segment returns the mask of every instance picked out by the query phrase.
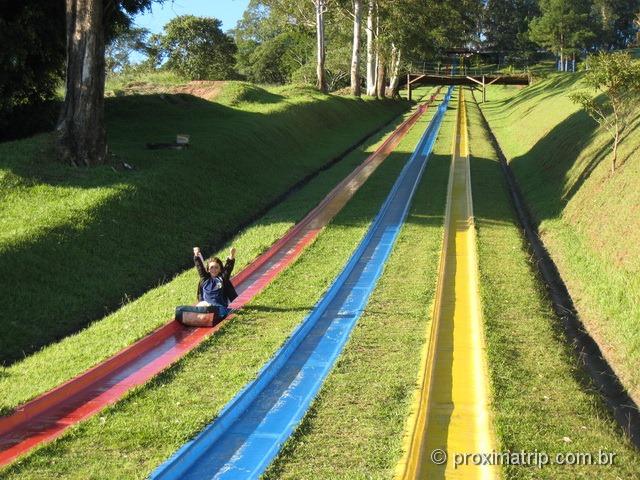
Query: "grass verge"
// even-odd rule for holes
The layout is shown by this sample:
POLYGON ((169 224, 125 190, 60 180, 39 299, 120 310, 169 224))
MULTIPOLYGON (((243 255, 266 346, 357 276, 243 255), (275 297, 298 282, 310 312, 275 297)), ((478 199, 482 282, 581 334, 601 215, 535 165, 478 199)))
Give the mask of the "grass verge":
POLYGON ((616 453, 613 465, 584 465, 510 466, 503 467, 504 477, 510 479, 611 479, 634 478, 640 470, 640 457, 624 437, 579 365, 546 296, 544 288, 538 278, 511 207, 496 154, 482 125, 477 105, 470 99, 468 105, 471 160, 471 174, 477 235, 481 293, 486 331, 489 370, 494 402, 493 409, 497 435, 501 451, 545 452, 553 463, 557 454, 589 453, 596 462, 601 451, 616 453))
MULTIPOLYGON (((0 367, 0 414, 7 414, 17 406, 54 387, 102 361, 165 323, 171 315, 175 305, 192 303, 194 297, 195 271, 191 268, 169 282, 151 290, 134 301, 128 302, 116 311, 79 332, 69 336, 8 367, 0 367)), ((403 119, 399 119, 382 133, 335 165, 321 174, 233 238, 231 242, 239 249, 237 272, 279 238, 321 200, 328 191, 367 157, 403 119)), ((184 256, 189 259, 189 251, 185 250, 184 256)), ((227 255, 222 249, 217 255, 227 255)))
MULTIPOLYGON (((284 341, 334 279, 366 230, 415 144, 415 134, 405 139, 301 257, 233 320, 178 362, 146 384, 128 393, 123 400, 92 418, 75 426, 59 439, 42 447, 0 472, 5 479, 65 478, 99 479, 126 478, 144 478, 160 463, 203 428, 243 385, 253 378, 264 363, 284 341)), ((413 129, 423 129, 428 119, 424 117, 413 129)))
POLYGON ((502 87, 490 88, 488 101, 482 108, 517 179, 528 206, 538 223, 541 236, 569 290, 581 320, 635 401, 640 404, 640 308, 640 187, 640 157, 636 153, 640 144, 640 109, 631 121, 619 147, 619 159, 624 163, 612 177, 609 172, 610 137, 568 98, 568 92, 581 87, 581 75, 560 74, 521 90, 502 87))
POLYGON ((428 340, 431 306, 434 298, 443 230, 443 220, 448 174, 451 157, 451 138, 455 122, 455 104, 452 100, 450 111, 445 117, 426 171, 417 191, 409 214, 383 274, 336 365, 330 374, 303 421, 265 475, 265 479, 312 479, 391 478, 402 453, 402 444, 406 418, 415 391, 423 344, 428 340))
POLYGON ((216 249, 303 178, 312 173, 368 133, 395 117, 409 105, 405 102, 364 100, 320 94, 310 89, 269 89, 233 83, 227 85, 226 103, 212 102, 188 95, 136 95, 107 99, 107 128, 112 151, 136 169, 131 171, 104 166, 91 169, 75 169, 52 161, 53 133, 0 145, 0 364, 8 365, 80 329, 111 312, 189 266, 188 250, 196 243, 209 250, 216 249), (191 147, 185 151, 145 149, 146 142, 172 142, 178 132, 191 134, 191 147))

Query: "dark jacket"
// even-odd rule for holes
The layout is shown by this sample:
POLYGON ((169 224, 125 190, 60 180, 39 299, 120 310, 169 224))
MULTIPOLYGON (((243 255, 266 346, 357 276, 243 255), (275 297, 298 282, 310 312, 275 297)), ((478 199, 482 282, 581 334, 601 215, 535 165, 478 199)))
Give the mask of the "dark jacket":
MULTIPOLYGON (((223 285, 223 293, 230 304, 238 295, 230 279, 235 263, 235 259, 228 258, 220 275, 222 277, 223 285)), ((202 302, 203 298, 202 292, 203 288, 203 283, 207 280, 211 278, 211 274, 206 270, 204 265, 199 257, 194 257, 194 262, 200 278, 197 291, 197 300, 202 302)))

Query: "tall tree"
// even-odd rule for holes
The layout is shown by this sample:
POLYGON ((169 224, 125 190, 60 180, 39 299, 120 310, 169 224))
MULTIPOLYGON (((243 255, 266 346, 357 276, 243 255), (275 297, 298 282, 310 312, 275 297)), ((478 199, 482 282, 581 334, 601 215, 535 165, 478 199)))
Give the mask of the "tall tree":
POLYGON ((351 73, 350 77, 351 89, 351 94, 355 96, 361 96, 360 61, 360 49, 361 31, 363 0, 354 0, 353 5, 353 31, 352 50, 351 73))
POLYGON ((325 17, 329 9, 330 0, 263 0, 264 4, 284 16, 289 22, 314 27, 316 34, 316 85, 319 90, 324 92, 328 91, 325 65, 326 57, 325 17))
POLYGON ((608 50, 619 49, 628 47, 635 39, 635 35, 638 30, 634 23, 634 17, 640 8, 640 1, 636 0, 593 0, 592 13, 596 36, 594 40, 594 46, 599 49, 608 50))
POLYGON ((367 53, 366 78, 366 83, 367 95, 372 96, 376 95, 376 81, 377 77, 376 56, 376 48, 377 14, 377 4, 376 0, 369 0, 368 3, 367 18, 366 35, 367 43, 366 47, 367 53))
POLYGON ((483 20, 483 32, 489 48, 494 49, 502 56, 512 53, 522 54, 532 50, 533 46, 528 39, 529 22, 539 14, 537 0, 488 0, 485 8, 483 20))
POLYGON ((224 80, 233 77, 235 62, 236 46, 232 38, 221 30, 222 22, 216 18, 208 17, 198 17, 190 15, 174 17, 164 27, 164 32, 161 38, 162 54, 166 59, 166 67, 171 69, 192 80, 224 80))
POLYGON ((550 50, 559 57, 560 70, 566 70, 567 61, 567 54, 574 52, 579 47, 584 45, 588 39, 593 37, 589 15, 590 5, 580 0, 541 0, 540 4, 541 16, 534 19, 530 25, 530 31, 531 39, 540 45, 550 50))
POLYGON ((104 119, 105 45, 105 39, 112 34, 116 24, 130 24, 130 16, 150 7, 152 0, 66 0, 66 51, 67 57, 65 98, 57 128, 58 136, 58 150, 60 159, 77 166, 99 165, 105 163, 108 159, 104 119))
POLYGON ((389 88, 391 92, 391 97, 396 97, 398 93, 400 77, 400 69, 402 58, 402 50, 394 43, 392 43, 391 52, 390 71, 390 75, 389 88))
POLYGON ((316 43, 317 55, 316 73, 317 77, 317 89, 325 93, 328 91, 327 85, 325 62, 326 58, 325 43, 325 27, 324 16, 327 10, 327 0, 312 0, 315 6, 316 20, 316 35, 317 39, 316 43))
POLYGON ((118 28, 113 37, 106 45, 105 54, 106 69, 108 74, 113 74, 118 73, 132 66, 131 55, 134 53, 149 55, 150 51, 149 45, 150 31, 144 28, 135 27, 129 28, 127 26, 118 28))
POLYGON ((59 133, 59 153, 62 160, 77 166, 86 166, 106 163, 108 157, 104 119, 105 46, 104 7, 102 0, 66 0, 67 34, 67 65, 65 102, 57 129, 59 133))

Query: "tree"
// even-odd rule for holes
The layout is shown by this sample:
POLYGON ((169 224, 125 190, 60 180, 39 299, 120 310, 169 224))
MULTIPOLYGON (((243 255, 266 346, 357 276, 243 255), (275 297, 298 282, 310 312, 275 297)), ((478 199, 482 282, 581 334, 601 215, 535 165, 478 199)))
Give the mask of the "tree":
POLYGON ((306 32, 291 27, 274 37, 267 40, 256 46, 249 55, 243 71, 250 81, 258 83, 275 83, 284 84, 290 82, 294 73, 313 59, 314 47, 313 37, 309 36, 306 32))
POLYGON ((51 108, 47 107, 55 97, 56 89, 63 77, 65 56, 65 8, 63 2, 44 0, 0 2, 0 43, 3 47, 0 51, 0 139, 14 138, 29 134, 41 129, 51 128, 57 107, 51 108), (48 114, 43 116, 45 109, 48 114))
POLYGON ((130 25, 132 15, 150 7, 152 0, 66 0, 66 85, 65 98, 57 128, 58 138, 58 152, 61 160, 76 166, 100 165, 106 162, 108 157, 104 121, 105 44, 105 39, 110 38, 119 25, 130 25))
POLYGON ((315 48, 314 35, 315 22, 299 21, 292 21, 292 16, 281 10, 277 5, 273 8, 268 6, 261 0, 251 0, 241 19, 233 31, 238 50, 237 57, 237 68, 239 73, 251 81, 259 83, 286 83, 291 81, 294 73, 313 60, 315 48))
POLYGON ((533 41, 557 54, 560 60, 560 70, 566 71, 567 54, 574 52, 579 47, 584 45, 588 39, 594 36, 590 25, 589 4, 578 0, 540 0, 540 8, 542 15, 531 21, 530 26, 530 36, 533 41))
POLYGON ((102 0, 67 0, 67 68, 65 101, 58 129, 59 135, 59 153, 62 160, 77 166, 104 164, 107 160, 106 130, 104 124, 105 43, 104 20, 104 6, 102 0))
POLYGON ((634 41, 637 29, 634 25, 634 17, 640 6, 638 0, 593 0, 592 11, 592 15, 594 19, 594 47, 605 50, 609 50, 626 48, 634 41))
POLYGON ((164 27, 164 32, 161 38, 161 54, 166 60, 166 68, 173 70, 186 77, 193 80, 222 80, 231 78, 234 72, 236 48, 233 39, 221 30, 222 23, 219 19, 187 15, 172 18, 164 27))
POLYGON ((372 96, 376 96, 377 65, 376 67, 376 45, 375 45, 377 29, 377 4, 376 0, 369 0, 368 4, 366 34, 367 43, 366 47, 367 53, 366 78, 366 87, 367 95, 372 96))
POLYGON ((611 173, 613 174, 617 167, 617 149, 622 135, 631 122, 631 115, 636 112, 637 101, 640 94, 640 63, 634 61, 628 53, 624 52, 609 53, 601 52, 595 55, 588 57, 586 62, 587 72, 584 80, 588 87, 604 95, 604 102, 585 91, 576 92, 570 95, 571 100, 581 105, 590 116, 594 119, 611 135, 613 142, 612 150, 611 173))
POLYGON ((316 35, 316 85, 319 90, 326 93, 328 89, 327 83, 325 62, 326 60, 326 52, 325 17, 328 13, 331 0, 263 0, 263 3, 286 18, 290 23, 294 23, 306 26, 315 27, 316 35))
POLYGON ((326 77, 325 61, 326 57, 325 44, 325 27, 324 16, 327 10, 327 0, 312 0, 314 4, 316 15, 316 23, 317 41, 316 45, 317 59, 316 73, 317 77, 317 89, 325 93, 328 91, 326 77))
POLYGON ((362 12, 362 8, 363 4, 362 0, 354 0, 353 24, 352 56, 350 78, 351 90, 351 94, 355 96, 361 96, 360 65, 360 44, 361 34, 362 12))
POLYGON ((251 0, 244 12, 242 17, 238 22, 235 29, 230 32, 234 37, 237 48, 237 63, 236 67, 239 74, 251 78, 254 73, 254 61, 253 56, 260 47, 286 31, 287 23, 284 19, 274 15, 272 10, 260 0, 251 0))
POLYGON ((496 49, 502 55, 513 53, 525 54, 529 51, 533 50, 533 46, 528 39, 529 23, 539 14, 537 0, 488 0, 483 17, 483 31, 489 48, 496 49))
POLYGON ((130 55, 135 52, 147 55, 151 54, 150 37, 150 31, 144 28, 134 27, 130 28, 126 27, 120 27, 106 46, 105 55, 105 60, 107 72, 112 74, 120 72, 131 66, 130 55))
POLYGON ((448 47, 468 45, 479 37, 479 20, 482 9, 482 0, 444 0, 437 2, 425 2, 425 0, 376 0, 376 11, 375 46, 377 71, 376 92, 379 97, 386 95, 386 79, 389 78, 389 88, 391 96, 397 96, 399 87, 403 59, 417 58, 421 59, 432 58, 448 47))

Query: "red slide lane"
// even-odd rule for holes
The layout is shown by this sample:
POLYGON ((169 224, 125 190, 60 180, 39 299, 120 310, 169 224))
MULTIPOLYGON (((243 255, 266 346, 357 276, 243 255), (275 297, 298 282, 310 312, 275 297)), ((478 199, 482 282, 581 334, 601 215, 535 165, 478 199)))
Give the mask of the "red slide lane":
MULTIPOLYGON (((225 321, 211 328, 188 328, 174 321, 170 322, 101 363, 57 387, 20 406, 11 415, 0 418, 0 466, 5 465, 43 442, 56 438, 72 425, 92 415, 121 398, 130 389, 144 383, 176 361, 199 344, 234 315, 230 315, 225 321)), ((342 181, 301 221, 248 266, 233 278, 239 297, 231 304, 234 309, 240 308, 262 291, 276 276, 291 264, 316 237, 321 229, 335 216, 376 168, 396 147, 407 132, 426 110, 435 96, 427 103, 422 105, 390 135, 380 147, 342 181)))

